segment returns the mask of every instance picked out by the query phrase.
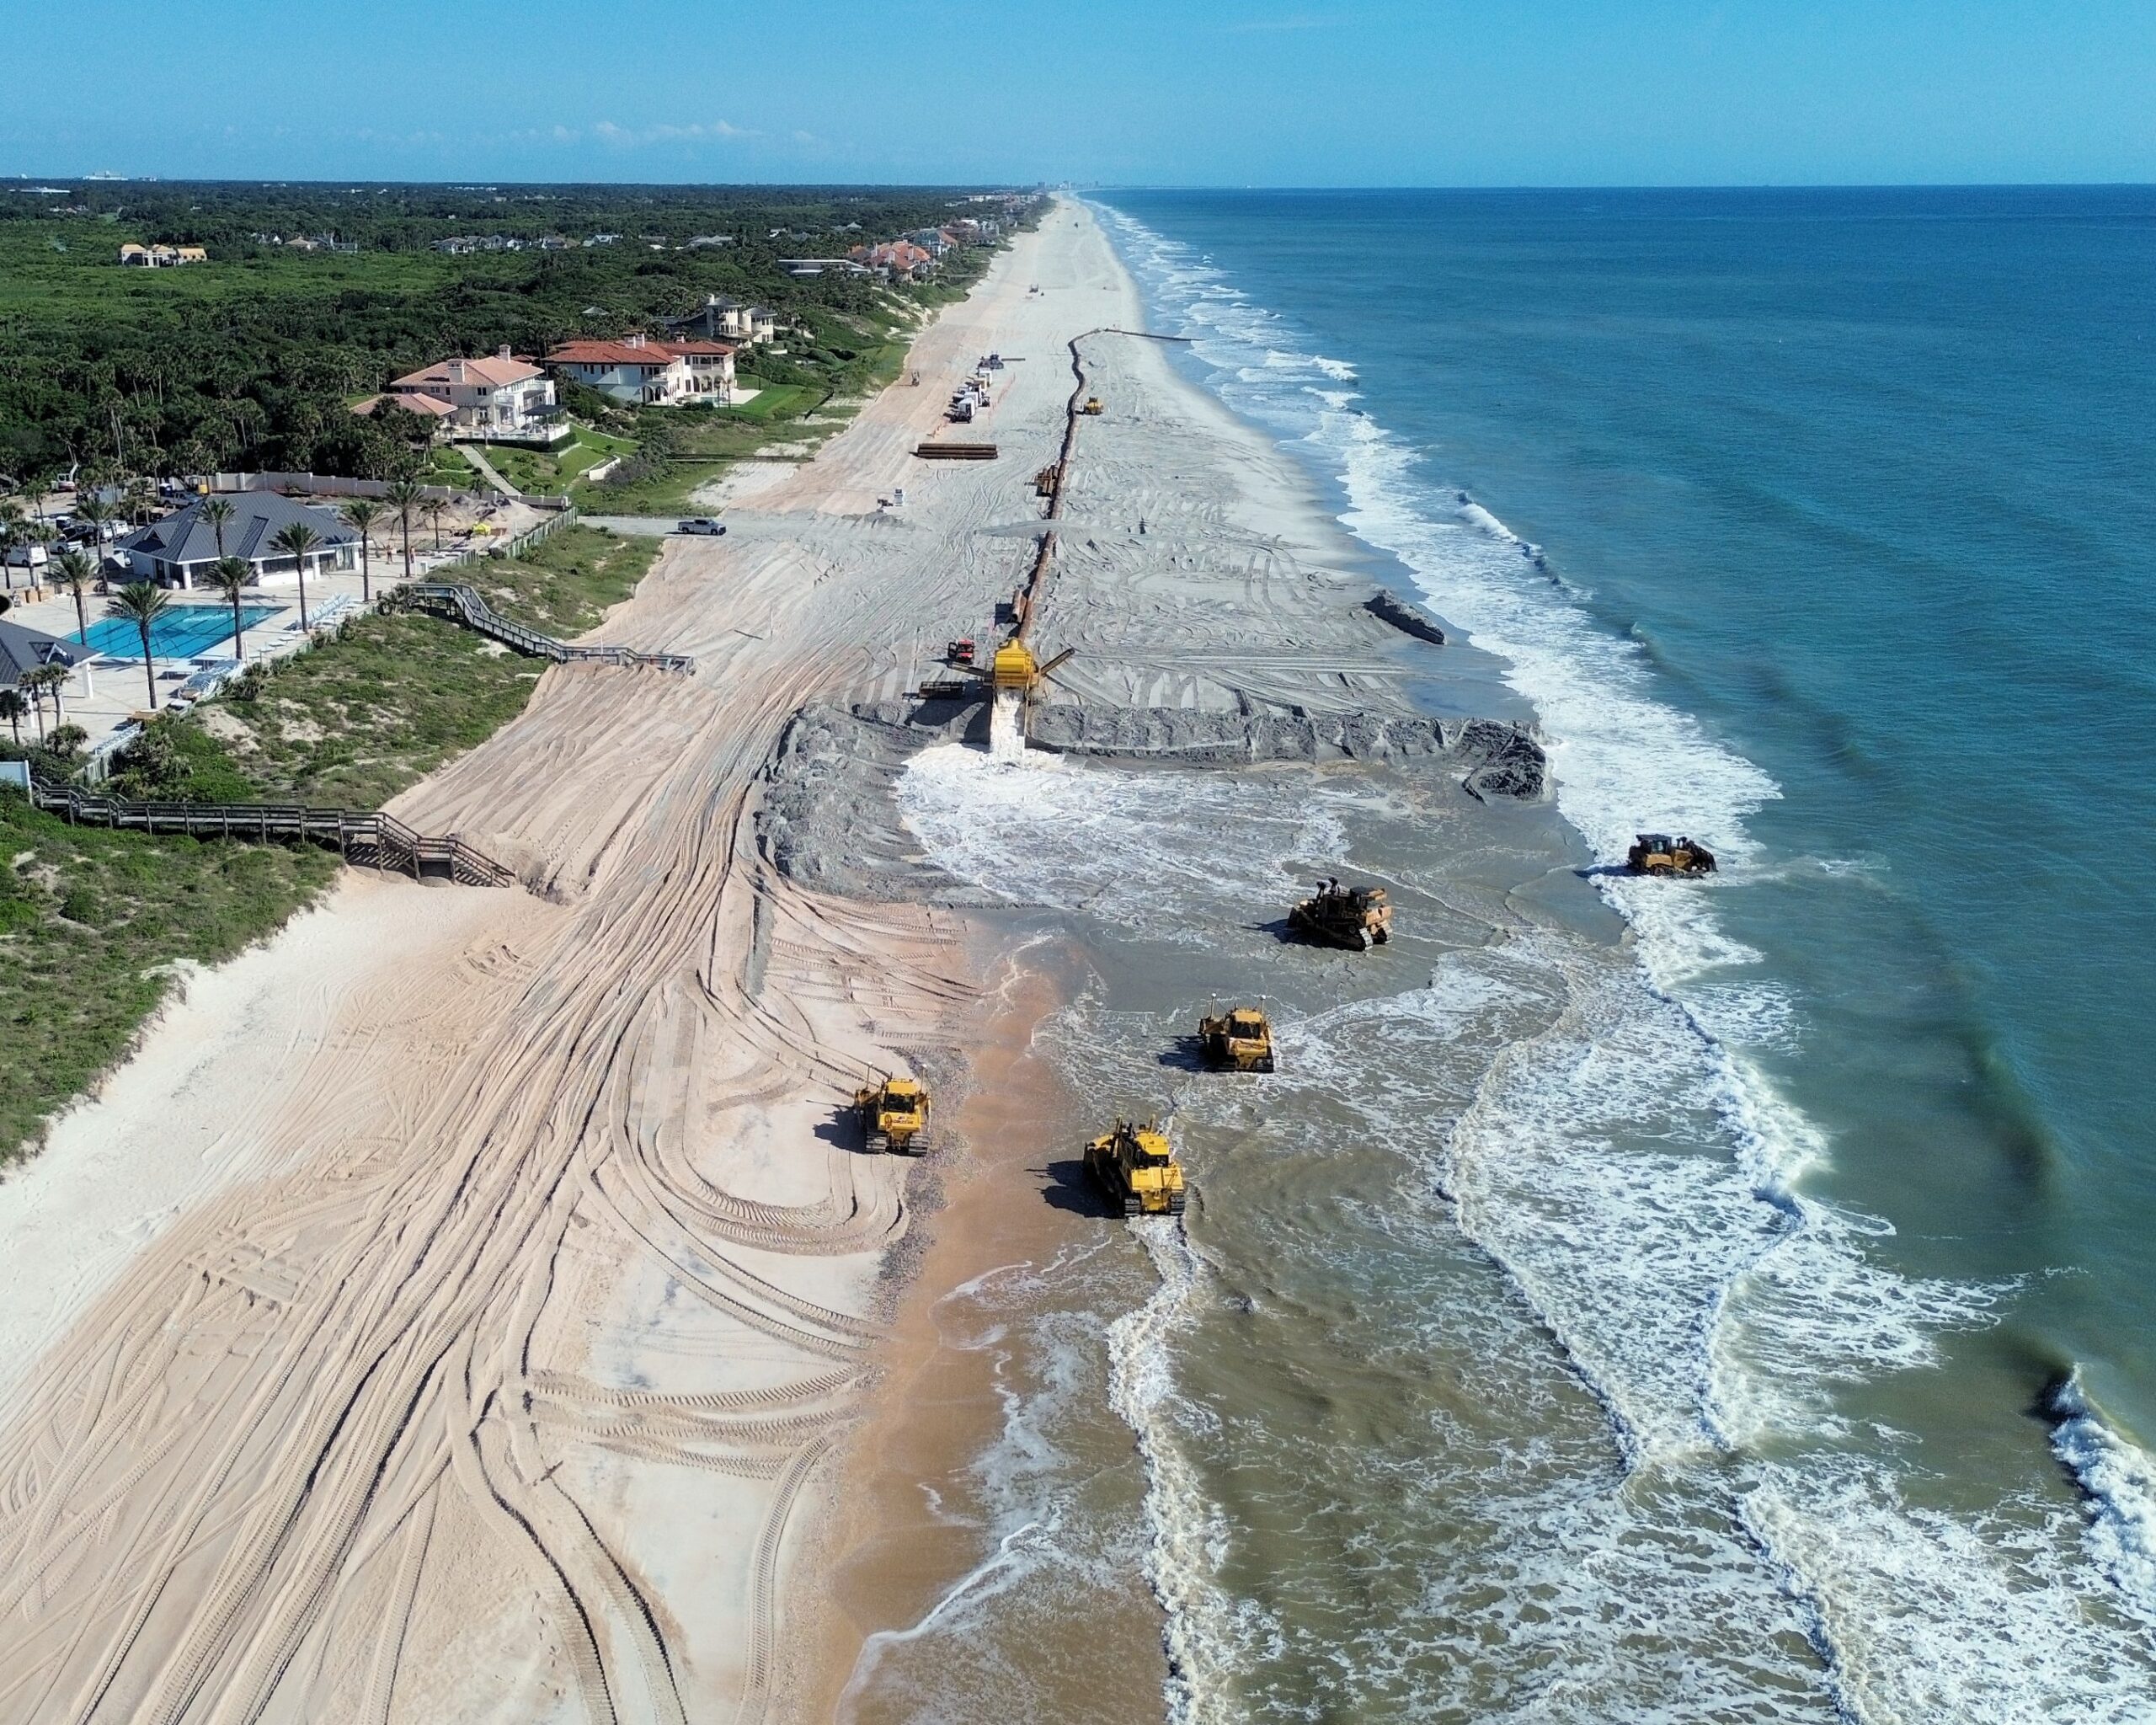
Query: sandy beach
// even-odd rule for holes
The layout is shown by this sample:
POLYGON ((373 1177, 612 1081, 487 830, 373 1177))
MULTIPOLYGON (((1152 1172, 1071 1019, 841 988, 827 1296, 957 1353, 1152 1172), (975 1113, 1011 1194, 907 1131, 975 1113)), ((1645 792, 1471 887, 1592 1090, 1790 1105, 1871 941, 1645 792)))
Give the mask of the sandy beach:
MULTIPOLYGON (((0 1190, 0 1258, 41 1292, 10 1312, 14 1376, 0 1436, 0 1548, 8 1583, 0 1711, 36 1719, 696 1719, 828 1717, 876 1634, 901 1633, 985 1555, 967 1527, 924 1523, 922 1484, 960 1466, 995 1415, 980 1357, 938 1338, 938 1304, 969 1281, 1098 1233, 1082 1202, 1043 1202, 1043 1173, 1078 1115, 1027 1048, 1056 989, 997 951, 1007 929, 963 921, 926 877, 871 900, 813 889, 882 842, 889 880, 910 868, 888 771, 760 826, 773 750, 804 704, 888 715, 949 634, 985 637, 1029 562, 1040 510, 1030 480, 1062 440, 1072 337, 1138 322, 1136 293, 1089 216, 1064 205, 917 341, 909 372, 809 463, 744 488, 724 541, 675 540, 606 638, 696 657, 693 677, 592 667, 550 670, 523 716, 394 806, 427 830, 458 830, 516 868, 528 890, 486 893, 356 879, 260 952, 203 980, 32 1170, 0 1190), (908 1067, 955 1086, 976 1075, 929 1163, 864 1155, 844 1106, 857 1082, 908 1067), (996 462, 934 466, 912 458, 950 387, 991 349, 1009 356, 994 408, 969 433, 1000 444, 996 462), (930 1243, 908 1242, 917 1192, 936 1194, 930 1243)), ((1286 459, 1174 375, 1154 343, 1097 334, 1080 346, 1109 411, 1085 425, 1036 642, 1077 649, 1054 702, 1309 719, 1337 756, 1342 714, 1405 719, 1432 649, 1364 609, 1372 584, 1286 459)), ((1158 1617, 1134 1567, 1110 1614, 1134 1715, 1158 1702, 1158 1617)))

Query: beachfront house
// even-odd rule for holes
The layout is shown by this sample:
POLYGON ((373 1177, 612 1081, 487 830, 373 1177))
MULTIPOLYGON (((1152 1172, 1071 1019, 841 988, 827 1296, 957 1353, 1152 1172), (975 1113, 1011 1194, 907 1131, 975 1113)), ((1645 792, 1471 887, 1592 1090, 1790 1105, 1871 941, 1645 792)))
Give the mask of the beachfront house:
MULTIPOLYGON (((408 409, 438 420, 449 437, 484 441, 552 443, 572 433, 557 403, 553 382, 541 368, 502 346, 491 358, 450 358, 392 381, 386 394, 408 409)), ((370 414, 385 397, 374 397, 355 405, 354 411, 370 414)))
POLYGON ((207 498, 199 498, 169 516, 120 537, 112 553, 129 580, 148 580, 167 587, 191 588, 206 578, 219 555, 220 532, 224 554, 239 558, 252 567, 256 585, 296 584, 299 574, 294 558, 273 547, 272 541, 286 526, 300 522, 312 529, 321 543, 307 558, 307 572, 311 577, 356 569, 359 535, 339 516, 270 492, 226 494, 233 512, 220 528, 200 514, 207 498))
POLYGON ((689 371, 691 383, 688 398, 712 404, 728 404, 734 401, 736 383, 735 347, 731 344, 698 339, 668 342, 663 345, 682 358, 689 371))
POLYGON ((739 342, 751 339, 751 307, 724 295, 709 294, 702 306, 687 315, 666 320, 667 328, 678 335, 699 334, 708 340, 731 339, 739 342))
POLYGON ((669 404, 692 396, 696 386, 689 361, 672 346, 639 334, 616 340, 580 339, 563 344, 548 352, 546 363, 560 377, 595 389, 624 403, 669 404))

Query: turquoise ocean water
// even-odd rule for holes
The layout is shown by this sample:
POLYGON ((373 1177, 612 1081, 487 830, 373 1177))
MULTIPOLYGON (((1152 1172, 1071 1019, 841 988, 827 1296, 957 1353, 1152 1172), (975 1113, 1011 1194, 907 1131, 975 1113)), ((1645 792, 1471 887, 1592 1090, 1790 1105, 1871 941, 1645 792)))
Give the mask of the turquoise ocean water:
POLYGON ((1171 1111, 1201 1199, 1182 1229, 1145 1221, 957 1290, 939 1314, 995 1359, 1006 1424, 942 1509, 979 1530, 983 1560, 920 1625, 871 1647, 858 1718, 1089 1718, 1084 1669, 1058 1663, 1091 1601, 1140 1573, 1163 1612, 1166 1714, 1182 1725, 1274 1719, 2156 1725, 2156 1124, 2146 1046, 2156 1035, 2148 871, 2156 857, 2156 192, 1102 194, 1094 205, 1190 376, 1303 461, 1374 574, 1422 600, 1484 655, 1456 699, 1489 700, 1491 664, 1545 732, 1562 821, 1536 827, 1374 774, 1182 774, 1100 764, 1004 775, 955 750, 917 759, 899 793, 929 856, 1080 937, 1084 980, 1042 1040, 1081 1094, 1171 1111), (1327 866, 1387 880, 1402 920, 1382 963, 1285 962, 1251 913, 1327 866), (1250 1083, 1165 1076, 1159 1052, 1204 1004, 1254 984, 1274 991, 1282 1070, 1250 1083), (1711 884, 1668 886, 1604 872, 1641 827, 1690 832, 1724 859, 1711 884))
MULTIPOLYGON (((1614 859, 1636 825, 1681 828, 1718 846, 1732 866, 1713 891, 1679 903, 1613 886, 1650 980, 1678 1002, 1727 1072, 1757 1194, 1797 1215, 1810 1241, 1748 1275, 1754 1331, 1772 1328, 1774 1288, 1810 1287, 1770 1373, 1838 1434, 1874 1431, 1895 1476, 1740 1497, 1753 1541, 1774 1561, 1831 1664, 1929 1660, 1930 1675, 1829 1670, 1844 1712, 1910 1717, 1913 1695, 1999 1718, 2060 1706, 2121 1718, 2156 1717, 2146 1635, 2097 1636, 2047 1678, 2053 1610, 2133 1626, 2156 1617, 2156 191, 1974 190, 1486 194, 1113 194, 1102 201, 1159 328, 1193 335, 1193 375, 1306 460, 1350 526, 1441 614, 1502 660, 1553 739, 1563 812, 1595 859, 1614 859), (1902 1605, 1833 1591, 1849 1547, 1918 1530, 1968 1569, 1908 1563, 1902 1605), (1935 1589, 1940 1620, 1872 1642, 1837 1614, 1886 1613, 1935 1589), (2025 1688, 1961 1671, 1983 1639, 2030 1669, 2025 1688), (2044 1521, 2006 1510, 2064 1494, 2079 1513, 2044 1521)), ((1659 1193, 1661 1219, 1714 1252, 1722 1222, 1659 1193)))

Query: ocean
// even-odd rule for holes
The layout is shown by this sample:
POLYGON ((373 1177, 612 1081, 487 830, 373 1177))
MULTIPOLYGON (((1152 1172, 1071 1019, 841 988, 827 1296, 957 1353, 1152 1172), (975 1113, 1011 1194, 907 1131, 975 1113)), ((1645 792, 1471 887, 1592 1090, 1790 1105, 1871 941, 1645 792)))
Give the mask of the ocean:
POLYGON ((1103 194, 1095 206, 1189 377, 1302 460, 1378 573, 1458 630, 1548 738, 1565 837, 1540 883, 1478 872, 1470 824, 1372 780, 1187 779, 1095 768, 1046 776, 982 821, 979 774, 933 754, 908 771, 900 800, 928 855, 953 872, 1086 921, 1095 953, 1051 1036, 1077 1088, 1135 1090, 1171 1023, 1230 959, 1239 905, 1342 857, 1397 884, 1417 929, 1388 991, 1282 997, 1282 1073, 1273 1087, 1183 1085, 1174 1113, 1207 1200, 1191 1227, 1134 1223, 1143 1257, 1025 1267, 963 1294, 1011 1374, 1005 1435, 979 1462, 971 1506, 996 1555, 864 1680, 894 1717, 1026 1717, 1028 1648, 1102 1578, 1138 1564, 1165 1614, 1166 1712, 1177 1720, 2156 1720, 2156 1108, 2142 1053, 2156 1026, 2156 920, 2143 884, 2156 852, 2156 191, 1913 191, 1103 194), (1640 829, 1689 833, 1722 858, 1712 883, 1673 889, 1608 872, 1640 829), (927 1674, 959 1645, 994 1676, 973 1708, 927 1674))

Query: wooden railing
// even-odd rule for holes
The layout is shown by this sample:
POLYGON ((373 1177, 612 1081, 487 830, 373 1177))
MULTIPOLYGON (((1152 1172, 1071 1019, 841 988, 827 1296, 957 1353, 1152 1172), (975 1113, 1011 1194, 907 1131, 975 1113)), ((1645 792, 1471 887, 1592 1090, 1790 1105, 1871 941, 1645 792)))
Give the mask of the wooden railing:
POLYGON ((624 647, 567 644, 494 611, 475 589, 464 584, 427 582, 403 586, 397 594, 398 603, 452 620, 526 654, 559 662, 595 661, 617 665, 647 666, 684 674, 694 671, 694 659, 689 655, 648 653, 624 647))
POLYGON ((275 842, 310 842, 334 848, 350 862, 411 873, 416 880, 430 875, 473 886, 504 887, 516 884, 515 874, 454 834, 442 838, 423 836, 387 813, 283 804, 234 804, 134 801, 98 795, 33 774, 29 793, 34 806, 75 823, 117 829, 275 842))

